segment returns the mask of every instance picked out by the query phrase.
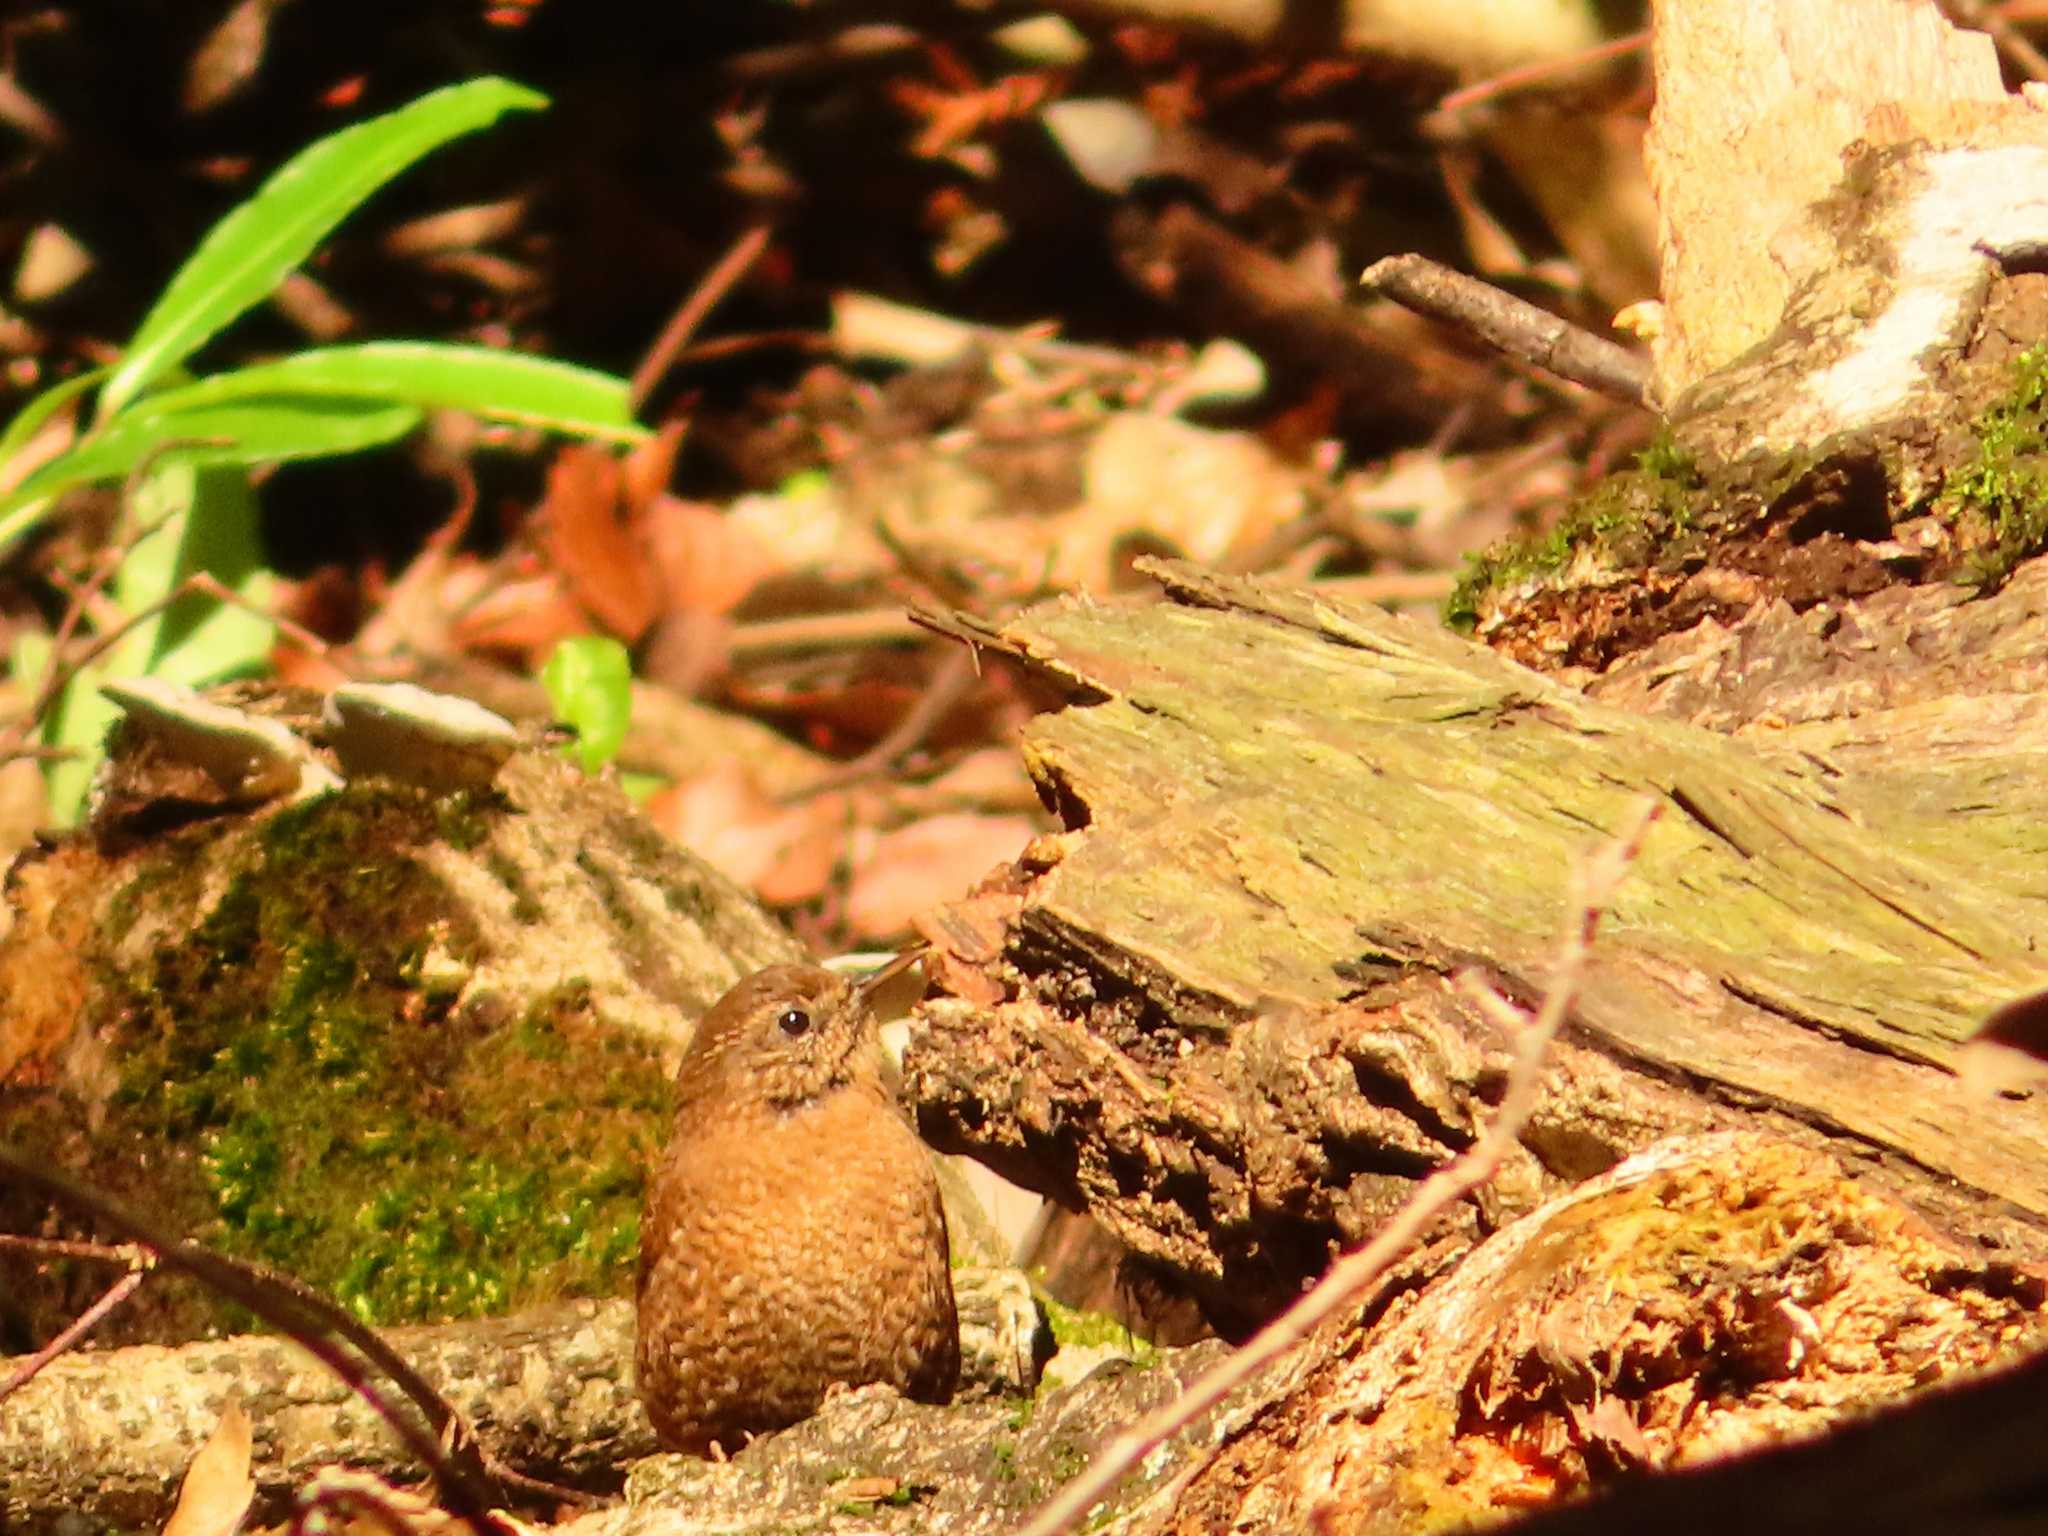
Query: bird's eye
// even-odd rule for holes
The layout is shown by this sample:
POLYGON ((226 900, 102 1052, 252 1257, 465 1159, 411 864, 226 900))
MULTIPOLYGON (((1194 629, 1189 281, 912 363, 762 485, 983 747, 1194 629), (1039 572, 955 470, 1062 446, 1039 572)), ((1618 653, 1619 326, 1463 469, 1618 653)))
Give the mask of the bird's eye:
POLYGON ((811 1018, 808 1012, 799 1008, 792 1007, 784 1010, 778 1017, 778 1026, 787 1036, 798 1037, 807 1032, 811 1026, 811 1018))

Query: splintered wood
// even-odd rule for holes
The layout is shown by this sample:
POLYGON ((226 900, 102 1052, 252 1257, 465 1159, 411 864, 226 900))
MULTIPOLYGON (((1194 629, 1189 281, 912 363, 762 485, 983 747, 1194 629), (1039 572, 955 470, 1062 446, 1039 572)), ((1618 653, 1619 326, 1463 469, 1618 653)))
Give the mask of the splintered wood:
POLYGON ((1843 177, 1843 151, 1855 140, 1873 148, 1914 138, 1949 138, 2000 118, 2033 119, 2035 107, 2005 91, 1990 37, 1950 26, 1927 0, 1662 0, 1654 7, 1653 54, 1658 96, 1644 150, 1658 206, 1664 316, 1656 363, 1662 396, 1668 401, 1763 339, 1776 326, 1795 285, 1810 273, 1815 257, 1785 233, 1843 177))

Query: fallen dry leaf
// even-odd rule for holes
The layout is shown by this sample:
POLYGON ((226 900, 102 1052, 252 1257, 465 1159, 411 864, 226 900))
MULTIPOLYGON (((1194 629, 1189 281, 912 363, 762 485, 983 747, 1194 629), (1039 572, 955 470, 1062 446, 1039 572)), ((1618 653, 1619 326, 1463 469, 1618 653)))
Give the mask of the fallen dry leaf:
POLYGON ((956 813, 931 816, 881 836, 856 870, 849 892, 847 918, 857 936, 876 940, 905 933, 913 919, 944 902, 956 900, 996 867, 1015 858, 1037 831, 1028 817, 956 813))
POLYGON ((923 816, 954 812, 1001 813, 1031 813, 1041 808, 1041 799, 1016 751, 1008 746, 984 748, 967 754, 935 778, 921 784, 898 785, 893 802, 900 816, 923 816))
POLYGON ((676 458, 686 430, 685 423, 674 421, 665 426, 657 435, 633 447, 620 462, 621 487, 630 521, 634 519, 665 492, 670 482, 676 458))
POLYGON ((846 794, 828 794, 791 806, 780 805, 762 791, 742 763, 723 762, 650 798, 645 810, 666 834, 772 905, 788 907, 822 895, 842 854, 850 812, 846 794))
POLYGON ((537 668, 556 643, 564 638, 589 632, 590 624, 583 610, 563 590, 554 573, 542 573, 499 584, 470 604, 452 628, 453 648, 464 650, 486 649, 514 653, 522 657, 529 668, 537 668))
POLYGON ((766 577, 778 573, 782 564, 755 534, 706 505, 665 494, 652 499, 636 519, 647 543, 667 606, 673 612, 728 614, 766 577))
POLYGON ((549 471, 547 492, 541 507, 547 554, 576 600, 612 634, 629 645, 637 643, 659 612, 659 597, 648 561, 619 515, 623 472, 610 453, 579 443, 561 447, 549 471))
POLYGON ((163 1536, 229 1536, 238 1526, 253 1499, 255 1484, 251 1475, 252 1433, 250 1422, 239 1401, 230 1398, 212 1435, 194 1456, 183 1483, 176 1506, 163 1529, 163 1536))

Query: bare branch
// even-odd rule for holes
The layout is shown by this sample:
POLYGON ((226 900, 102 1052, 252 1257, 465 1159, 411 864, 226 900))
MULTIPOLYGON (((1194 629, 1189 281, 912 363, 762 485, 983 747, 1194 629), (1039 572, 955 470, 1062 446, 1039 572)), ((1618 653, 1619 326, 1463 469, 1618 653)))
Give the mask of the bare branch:
POLYGON ((1650 369, 1648 359, 1487 283, 1415 254, 1388 257, 1370 266, 1360 279, 1361 284, 1416 312, 1460 328, 1508 356, 1635 406, 1647 404, 1650 369))

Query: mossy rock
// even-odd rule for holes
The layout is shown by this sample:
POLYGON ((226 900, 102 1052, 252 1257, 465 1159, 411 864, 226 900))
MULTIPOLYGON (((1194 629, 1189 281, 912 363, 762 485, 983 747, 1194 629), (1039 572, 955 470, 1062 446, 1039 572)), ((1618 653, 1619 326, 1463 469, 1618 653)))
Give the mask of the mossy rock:
MULTIPOLYGON (((741 973, 796 955, 797 945, 741 891, 656 832, 618 792, 544 753, 520 752, 487 789, 439 794, 379 777, 296 803, 198 810, 123 796, 119 825, 105 820, 16 868, 8 884, 16 922, 0 945, 0 1096, 10 1141, 90 1179, 171 1229, 294 1273, 378 1324, 489 1314, 568 1295, 613 1294, 630 1283, 643 1165, 665 1128, 666 1070, 694 1018, 741 973)), ((111 1278, 104 1264, 0 1262, 0 1353, 48 1336, 111 1278)), ((248 1321, 159 1276, 112 1323, 113 1338, 174 1340, 248 1321)), ((0 1226, 16 1232, 76 1233, 66 1218, 0 1192, 0 1226)))

